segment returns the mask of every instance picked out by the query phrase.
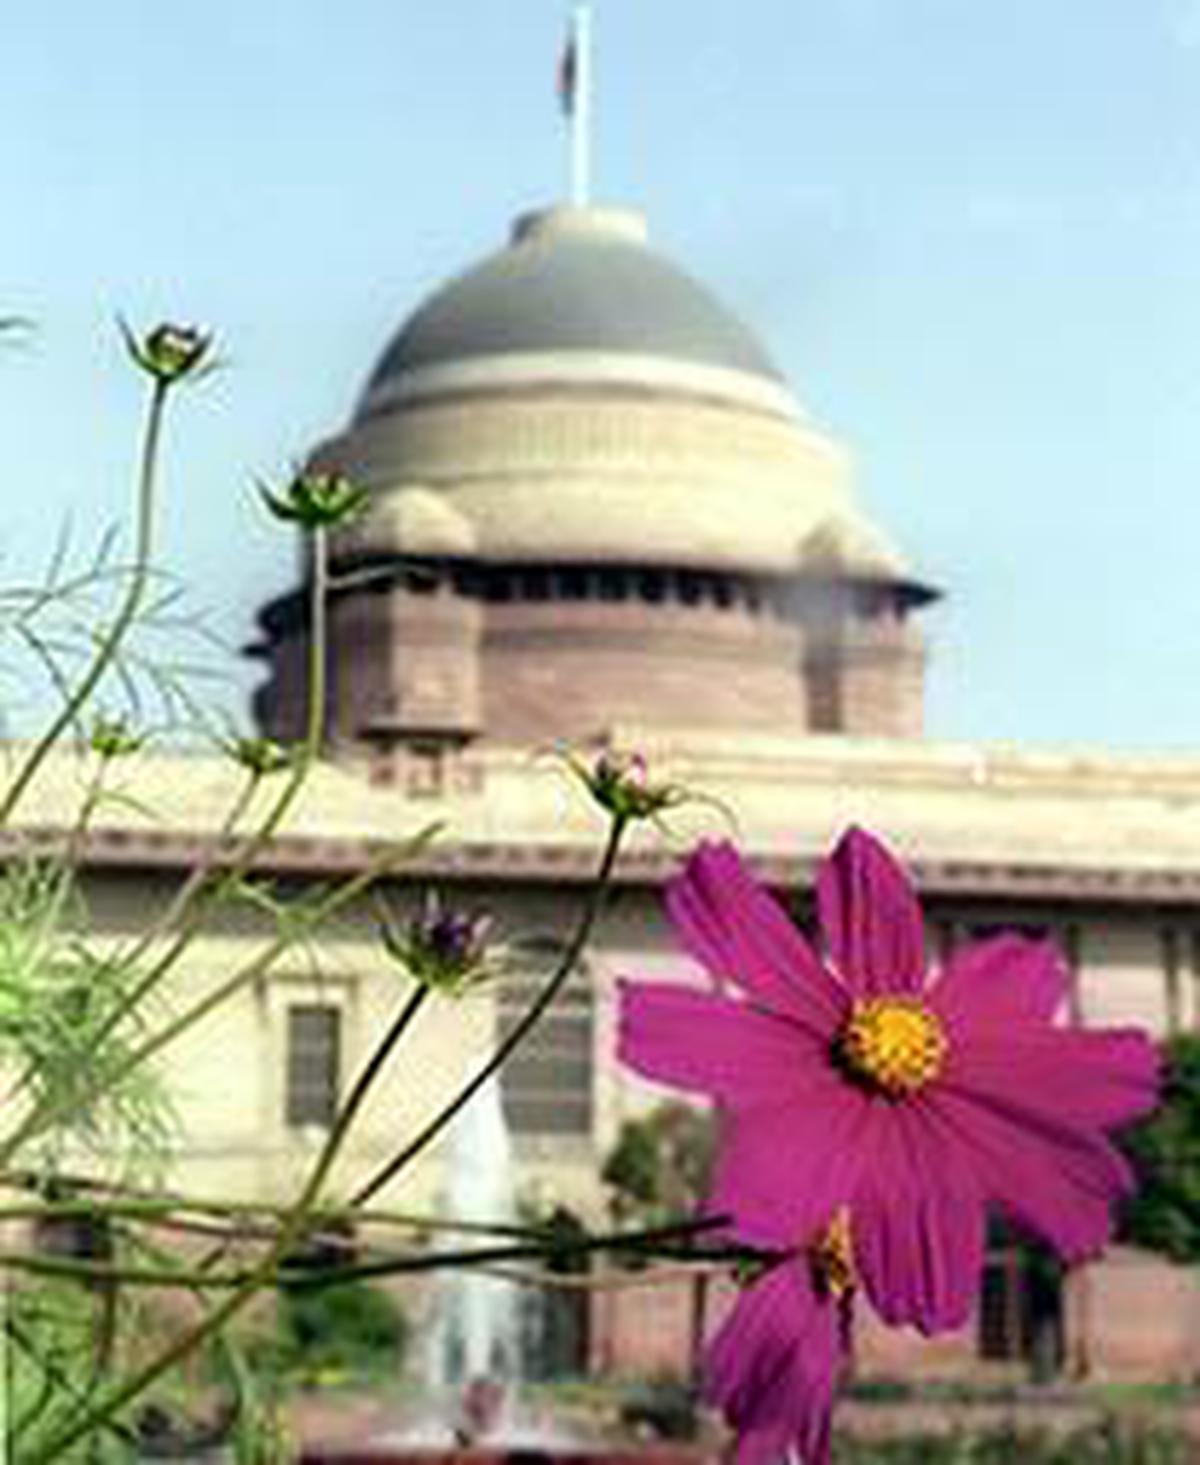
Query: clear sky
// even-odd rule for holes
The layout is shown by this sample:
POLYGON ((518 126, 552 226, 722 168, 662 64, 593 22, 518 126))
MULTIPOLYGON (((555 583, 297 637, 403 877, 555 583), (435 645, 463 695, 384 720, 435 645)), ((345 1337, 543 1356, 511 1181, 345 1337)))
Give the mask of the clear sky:
MULTIPOLYGON (((597 0, 596 195, 646 209, 654 239, 756 327, 811 414, 852 449, 866 506, 948 600, 927 619, 932 645, 930 731, 938 736, 1197 748, 1200 733, 1200 0, 740 0, 597 0)), ((254 604, 289 581, 294 551, 254 505, 251 480, 278 476, 318 438, 343 424, 376 353, 425 291, 502 241, 512 214, 562 193, 566 151, 553 82, 567 11, 561 0, 446 0, 406 6, 374 0, 210 0, 202 6, 48 0, 6 14, 0 113, 0 312, 28 315, 37 327, 23 347, 0 352, 0 413, 6 457, 1 575, 32 574, 66 515, 81 547, 124 512, 139 398, 112 328, 117 312, 146 325, 164 316, 214 327, 228 368, 182 401, 171 429, 165 556, 233 647, 248 637, 254 604)))

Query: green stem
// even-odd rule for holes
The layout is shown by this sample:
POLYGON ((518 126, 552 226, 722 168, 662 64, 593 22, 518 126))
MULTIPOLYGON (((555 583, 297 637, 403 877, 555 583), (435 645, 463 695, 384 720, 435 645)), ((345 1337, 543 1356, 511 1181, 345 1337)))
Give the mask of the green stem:
MULTIPOLYGON (((288 1288, 314 1290, 349 1281, 542 1259, 579 1258, 606 1251, 659 1255, 659 1247, 729 1225, 727 1216, 705 1217, 630 1233, 618 1233, 564 1240, 542 1234, 538 1241, 438 1252, 412 1257, 385 1257, 374 1261, 301 1272, 286 1278, 288 1288)), ((746 1247, 704 1253, 704 1259, 742 1259, 749 1253, 746 1247)), ((671 1252, 691 1259, 692 1253, 671 1252)))
MULTIPOLYGON (((219 986, 149 1038, 129 1055, 127 1061, 117 1071, 115 1081, 119 1081, 206 1016, 246 984, 264 975, 300 937, 300 931, 292 931, 278 938, 219 986)), ((439 826, 430 826, 410 841, 403 851, 382 867, 374 866, 346 882, 304 916, 302 926, 304 931, 318 927, 365 892, 390 867, 401 859, 410 859, 431 839, 439 826)), ((7 1156, 0 1151, 0 1165, 7 1156)))
MULTIPOLYGON (((208 901, 219 900, 243 876, 281 824, 298 795, 320 752, 326 696, 328 569, 328 544, 324 528, 314 530, 311 587, 308 695, 305 736, 286 784, 260 826, 249 835, 225 865, 221 879, 207 890, 208 901)), ((159 932, 178 923, 180 928, 173 943, 130 993, 100 1035, 104 1036, 157 986, 180 959, 197 933, 203 914, 205 886, 215 863, 215 857, 193 872, 158 927, 159 932)), ((227 818, 218 837, 218 848, 246 808, 260 779, 254 775, 227 818)), ((153 930, 139 941, 132 960, 142 955, 156 934, 153 930)))
POLYGON ((429 992, 420 986, 411 995, 360 1074, 338 1114, 308 1180, 273 1244, 252 1271, 236 1285, 231 1294, 193 1327, 185 1332, 136 1374, 112 1390, 83 1416, 68 1424, 37 1453, 29 1458, 28 1465, 37 1465, 57 1459, 68 1447, 103 1426, 176 1364, 213 1335, 275 1276, 281 1262, 302 1238, 310 1222, 312 1210, 354 1122, 387 1059, 403 1037, 429 992))
POLYGON ((350 1205, 360 1207, 408 1166, 445 1128, 475 1095, 500 1069, 538 1021, 573 971, 604 905, 626 822, 621 816, 615 816, 611 823, 607 841, 595 881, 582 917, 557 969, 519 1021, 497 1046, 487 1062, 447 1105, 426 1124, 423 1129, 353 1195, 350 1205))
MULTIPOLYGON (((219 1272, 189 1269, 175 1265, 123 1267, 17 1252, 0 1252, 0 1268, 87 1283, 106 1283, 149 1288, 185 1287, 207 1291, 242 1289, 253 1281, 258 1287, 270 1280, 289 1289, 316 1290, 350 1281, 552 1258, 576 1258, 600 1252, 627 1252, 705 1262, 739 1260, 761 1254, 740 1245, 701 1251, 681 1250, 674 1243, 728 1225, 728 1217, 701 1218, 639 1231, 563 1240, 527 1229, 524 1241, 407 1255, 382 1256, 368 1261, 319 1269, 278 1270, 278 1261, 272 1263, 265 1278, 261 1261, 249 1270, 219 1272)), ((277 1235, 267 1259, 276 1254, 280 1239, 277 1235)))
MULTIPOLYGON (((100 1043, 161 984, 196 938, 207 904, 222 897, 238 881, 277 830, 298 795, 320 751, 325 716, 327 652, 328 542, 325 529, 318 527, 313 534, 311 587, 308 698, 305 736, 287 784, 262 823, 234 854, 221 879, 208 888, 208 901, 202 900, 211 864, 192 875, 169 913, 181 925, 169 947, 108 1016, 94 1040, 100 1043)), ((63 1102, 50 1095, 34 1105, 10 1137, 0 1144, 0 1166, 4 1165, 28 1140, 57 1121, 64 1109, 63 1102)), ((137 1050, 110 1083, 118 1082, 149 1052, 177 1036, 190 1021, 168 1027, 168 1037, 137 1050)), ((225 821, 222 831, 233 828, 258 782, 254 778, 225 821)), ((143 953, 154 936, 153 932, 141 938, 135 948, 135 957, 143 953)), ((241 978, 220 988, 222 1002, 241 984, 241 978)), ((191 1010, 203 1017, 216 1003, 209 1002, 191 1010)))
MULTIPOLYGON (((214 855, 194 869, 176 894, 164 915, 139 937, 132 949, 106 961, 102 970, 108 972, 121 968, 132 968, 156 939, 168 929, 197 895, 215 865, 218 851, 232 832, 250 800, 257 782, 257 775, 253 775, 229 811, 217 834, 214 855)), ((128 1014, 134 1012, 160 979, 161 973, 157 965, 123 996, 100 1025, 93 1040, 96 1045, 100 1045, 128 1014)), ((71 837, 68 863, 78 865, 78 854, 91 815, 102 791, 101 783, 104 767, 102 763, 71 837)), ((18 1142, 23 1143, 43 1126, 49 1113, 56 1117, 62 1107, 48 1091, 33 1107, 22 1124, 18 1142)), ((34 1073, 28 1069, 13 1085, 5 1100, 10 1102, 26 1090, 34 1073)))
POLYGON ((140 608, 148 579, 153 536, 155 485, 158 453, 169 383, 156 379, 152 387, 143 437, 137 486, 135 551, 130 581, 113 621, 101 639, 88 668, 75 689, 34 746, 0 802, 0 829, 7 825, 26 790, 49 754, 80 714, 115 657, 140 608))
MULTIPOLYGON (((36 1344, 19 1323, 9 1318, 5 1325, 5 1331, 10 1341, 20 1349, 42 1373, 49 1386, 50 1392, 45 1402, 55 1402, 63 1397, 82 1406, 90 1396, 55 1359, 39 1353, 36 1344)), ((12 1428, 5 1432, 5 1443, 17 1447, 24 1433, 34 1425, 44 1408, 40 1407, 14 1422, 12 1428)), ((103 1425, 104 1430, 127 1445, 137 1445, 135 1433, 115 1423, 103 1425)), ((15 1447, 10 1457, 14 1462, 20 1457, 15 1447)))
MULTIPOLYGON (((327 651, 328 547, 325 529, 314 530, 311 585, 308 693, 305 734, 286 785, 260 825, 224 865, 223 877, 210 892, 211 899, 220 898, 246 871, 282 823, 320 753, 325 714, 327 651)), ((215 863, 215 858, 195 870, 158 927, 160 931, 180 921, 186 913, 192 917, 176 943, 136 989, 137 1001, 173 967, 193 934, 200 914, 193 908, 215 863)), ((258 784, 259 776, 252 775, 250 784, 225 823, 218 839, 218 850, 224 836, 231 832, 258 784)), ((135 948, 140 957, 154 932, 135 948)))
POLYGON ((93 817, 103 797, 108 760, 100 757, 90 775, 75 823, 67 838, 64 863, 71 869, 78 868, 85 840, 93 817))
MULTIPOLYGON (((251 770, 214 836, 211 855, 191 870, 160 917, 153 922, 129 950, 121 953, 118 959, 121 966, 134 967, 152 945, 180 921, 200 894, 219 863, 223 865, 222 851, 235 832, 260 783, 261 775, 251 770)), ((145 994, 140 983, 130 994, 127 1006, 115 1016, 118 1022, 131 1007, 140 1002, 145 994)))
MULTIPOLYGON (((278 937, 230 977, 127 1055, 124 1061, 106 1075, 106 1081, 114 1086, 249 983, 266 974, 300 937, 301 933, 321 924, 358 898, 382 875, 401 861, 413 858, 435 834, 441 826, 430 825, 409 841, 403 850, 347 881, 306 913, 299 928, 278 937)), ((42 1111, 32 1110, 0 1144, 0 1174, 20 1148, 37 1132, 53 1125, 69 1106, 60 1100, 42 1111)), ((77 1091, 71 1098, 71 1107, 84 1100, 77 1091)))
MULTIPOLYGON (((101 1211, 106 1217, 135 1220, 148 1225, 167 1224, 176 1220, 185 1225, 187 1216, 220 1218, 236 1228, 237 1238, 270 1240, 278 1229, 266 1223, 289 1213, 291 1207, 251 1201, 237 1202, 146 1192, 81 1176, 62 1175, 55 1178, 63 1188, 98 1196, 116 1196, 116 1200, 82 1198, 0 1205, 0 1223, 19 1220, 91 1218, 101 1211)), ((353 1214, 354 1225, 397 1228, 420 1233, 437 1233, 524 1238, 529 1234, 529 1228, 510 1223, 450 1220, 438 1216, 399 1211, 358 1209, 353 1214)), ((40 1172, 8 1172, 0 1181, 18 1188, 38 1190, 45 1186, 45 1175, 40 1172)), ((337 1207, 312 1211, 313 1224, 338 1227, 351 1213, 337 1207)))

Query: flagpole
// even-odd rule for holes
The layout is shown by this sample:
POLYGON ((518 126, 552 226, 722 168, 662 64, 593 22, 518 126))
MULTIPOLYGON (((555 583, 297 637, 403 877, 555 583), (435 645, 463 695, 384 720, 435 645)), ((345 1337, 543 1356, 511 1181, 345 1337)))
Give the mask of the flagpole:
POLYGON ((586 0, 581 0, 574 9, 572 42, 574 50, 574 92, 571 116, 571 202, 575 207, 584 208, 590 203, 591 186, 592 66, 592 40, 591 9, 586 0))

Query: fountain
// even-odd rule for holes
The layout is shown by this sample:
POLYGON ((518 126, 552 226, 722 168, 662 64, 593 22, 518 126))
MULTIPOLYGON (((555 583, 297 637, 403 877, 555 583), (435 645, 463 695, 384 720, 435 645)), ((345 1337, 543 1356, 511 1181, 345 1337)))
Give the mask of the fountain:
MULTIPOLYGON (((508 1423, 514 1396, 521 1377, 520 1338, 520 1298, 515 1284, 468 1269, 443 1273, 438 1281, 423 1373, 429 1398, 441 1406, 441 1418, 451 1420, 456 1441, 468 1444, 508 1423)), ((509 1224, 517 1218, 511 1141, 504 1118, 498 1083, 494 1079, 479 1092, 459 1117, 450 1134, 442 1212, 452 1221, 509 1224)))
MULTIPOLYGON (((694 1448, 608 1446, 588 1443, 521 1409, 519 1391, 523 1375, 521 1349, 521 1294, 516 1284, 469 1269, 448 1270, 439 1276, 419 1364, 428 1407, 426 1415, 403 1428, 351 1446, 304 1448, 300 1465, 449 1465, 470 1460, 471 1465, 550 1465, 559 1460, 588 1465, 698 1465, 694 1448)), ((447 1220, 506 1223, 517 1219, 512 1148, 497 1083, 493 1080, 467 1105, 449 1134, 442 1207, 447 1220)))

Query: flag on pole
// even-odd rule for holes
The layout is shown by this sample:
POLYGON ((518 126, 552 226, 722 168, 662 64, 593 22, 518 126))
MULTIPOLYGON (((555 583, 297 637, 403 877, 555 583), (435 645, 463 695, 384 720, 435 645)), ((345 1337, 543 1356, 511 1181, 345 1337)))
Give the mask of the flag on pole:
POLYGON ((574 116, 578 81, 578 62, 576 36, 573 28, 565 43, 559 60, 557 80, 557 90, 560 107, 564 116, 570 118, 574 116))

